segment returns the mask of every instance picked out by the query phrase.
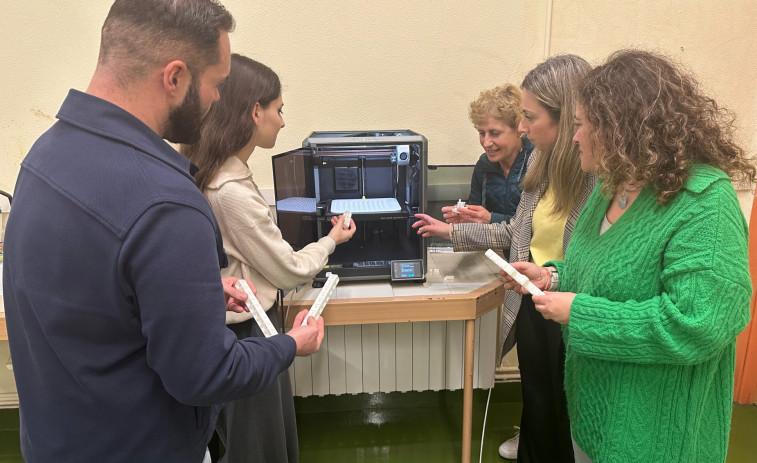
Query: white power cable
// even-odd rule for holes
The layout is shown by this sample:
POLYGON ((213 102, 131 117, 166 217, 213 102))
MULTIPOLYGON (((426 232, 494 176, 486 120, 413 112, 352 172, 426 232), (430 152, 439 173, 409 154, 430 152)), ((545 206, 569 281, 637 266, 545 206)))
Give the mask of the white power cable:
POLYGON ((489 389, 483 421, 481 436, 480 452, 479 459, 479 463, 482 463, 482 459, 484 439, 486 423, 490 398, 491 396, 492 388, 489 389))

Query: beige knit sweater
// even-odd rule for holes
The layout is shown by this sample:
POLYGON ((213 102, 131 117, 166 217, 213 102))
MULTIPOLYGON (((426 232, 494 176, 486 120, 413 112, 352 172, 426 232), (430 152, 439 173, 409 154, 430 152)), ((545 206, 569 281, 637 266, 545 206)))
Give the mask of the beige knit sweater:
MULTIPOLYGON (((291 289, 312 279, 325 265, 330 254, 335 250, 336 242, 330 237, 326 236, 296 252, 283 238, 271 210, 254 182, 249 167, 233 155, 222 166, 215 178, 211 180, 205 193, 221 229, 225 251, 228 256, 229 266, 222 270, 222 275, 240 277, 252 281, 257 291, 257 297, 264 308, 269 309, 275 303, 277 289, 291 289)), ((252 318, 251 314, 227 312, 227 324, 236 323, 252 318)))

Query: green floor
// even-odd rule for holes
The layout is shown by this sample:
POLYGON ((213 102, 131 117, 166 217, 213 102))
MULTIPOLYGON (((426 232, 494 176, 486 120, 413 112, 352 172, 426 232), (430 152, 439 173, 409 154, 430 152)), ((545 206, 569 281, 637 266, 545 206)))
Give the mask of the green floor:
MULTIPOLYGON (((447 392, 422 392, 369 394, 300 398, 296 399, 300 440, 300 459, 303 463, 418 462, 459 462, 461 453, 462 391, 447 392)), ((497 448, 502 439, 513 435, 512 426, 518 423, 520 411, 519 383, 503 383, 495 386, 491 397, 485 434, 483 462, 506 462, 497 455, 497 448)), ((757 405, 735 405, 727 463, 751 463, 757 461, 757 405)), ((14 409, 0 410, 0 463, 22 462, 18 439, 18 411, 14 409)), ((474 394, 472 462, 478 462, 481 431, 487 392, 477 390, 474 394)))
MULTIPOLYGON (((462 391, 449 392, 418 392, 343 396, 296 398, 301 458, 302 463, 422 462, 449 463, 460 461, 461 452, 462 391)), ((498 456, 497 449, 500 443, 514 434, 513 425, 518 425, 520 413, 520 383, 498 383, 492 391, 484 436, 482 462, 507 462, 498 456)), ((734 405, 733 416, 727 463, 754 463, 757 459, 757 405, 734 405)), ((473 423, 472 462, 478 462, 484 411, 486 407, 487 391, 476 390, 474 394, 473 423)))
MULTIPOLYGON (((351 396, 297 398, 295 403, 297 409, 301 459, 302 463, 337 462, 361 463, 366 462, 461 462, 462 391, 421 392, 366 394, 351 396)), ((486 427, 486 439, 484 443, 484 462, 505 462, 496 453, 502 438, 514 435, 513 425, 519 424, 520 410, 520 383, 503 383, 496 386, 492 393, 486 427)), ((488 391, 474 390, 472 460, 478 462, 482 424, 488 391)))

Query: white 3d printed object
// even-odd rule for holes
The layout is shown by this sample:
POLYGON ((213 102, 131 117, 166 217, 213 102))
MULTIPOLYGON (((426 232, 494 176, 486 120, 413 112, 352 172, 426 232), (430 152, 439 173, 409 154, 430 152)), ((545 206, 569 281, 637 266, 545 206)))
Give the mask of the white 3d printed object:
POLYGON ((265 311, 245 280, 239 279, 235 285, 236 288, 246 292, 249 298, 245 301, 248 308, 254 319, 261 329, 266 338, 278 334, 278 333, 268 317, 265 311))
POLYGON ((509 275, 529 292, 533 295, 544 295, 543 291, 538 288, 524 275, 519 272, 509 263, 503 259, 492 250, 488 249, 485 253, 486 256, 509 275))
POLYGON ((337 285, 339 278, 337 274, 331 273, 330 272, 326 274, 327 276, 327 280, 322 288, 301 325, 306 327, 308 318, 312 317, 316 319, 320 316, 328 300, 331 296, 337 285))

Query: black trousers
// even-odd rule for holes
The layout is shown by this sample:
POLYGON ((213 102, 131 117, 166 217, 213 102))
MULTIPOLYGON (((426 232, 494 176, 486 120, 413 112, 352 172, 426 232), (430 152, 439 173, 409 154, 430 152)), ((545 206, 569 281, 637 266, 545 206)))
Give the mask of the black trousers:
POLYGON ((517 461, 523 463, 574 463, 574 458, 564 385, 564 372, 565 350, 559 323, 544 319, 535 308, 530 295, 524 295, 516 321, 516 332, 517 352, 521 377, 523 404, 520 426, 520 438, 518 450, 517 461))

